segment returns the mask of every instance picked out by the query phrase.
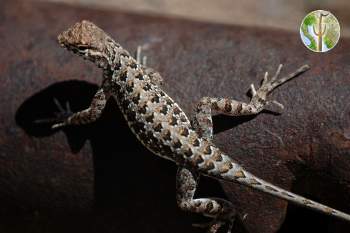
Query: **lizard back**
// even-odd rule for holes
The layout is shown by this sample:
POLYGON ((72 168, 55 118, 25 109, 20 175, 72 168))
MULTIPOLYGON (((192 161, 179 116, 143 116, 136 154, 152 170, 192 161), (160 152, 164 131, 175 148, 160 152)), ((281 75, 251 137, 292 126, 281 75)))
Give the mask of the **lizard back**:
POLYGON ((170 97, 157 85, 152 83, 151 79, 143 67, 139 64, 134 64, 135 60, 132 58, 128 58, 127 65, 122 65, 120 71, 115 75, 119 76, 113 79, 115 84, 115 98, 129 126, 141 143, 154 153, 161 157, 171 160, 177 163, 187 163, 195 165, 204 161, 203 156, 214 157, 222 153, 213 144, 200 137, 192 127, 189 119, 183 111, 174 100, 170 97))

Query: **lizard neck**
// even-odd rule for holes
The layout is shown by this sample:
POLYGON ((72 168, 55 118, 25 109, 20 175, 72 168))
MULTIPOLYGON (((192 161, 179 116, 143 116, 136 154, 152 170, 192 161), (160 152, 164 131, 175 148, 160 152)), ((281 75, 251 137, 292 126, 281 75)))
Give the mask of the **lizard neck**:
POLYGON ((111 61, 110 68, 103 73, 107 74, 111 78, 113 82, 121 85, 125 85, 127 80, 128 80, 129 84, 136 78, 145 74, 141 65, 137 63, 136 59, 135 59, 125 50, 121 47, 115 47, 114 50, 114 55, 112 60, 111 58, 111 61))
POLYGON ((117 43, 115 41, 111 40, 112 41, 108 41, 107 49, 108 57, 108 67, 106 67, 110 73, 114 73, 117 72, 117 73, 122 70, 124 70, 129 66, 135 66, 136 68, 136 60, 129 54, 130 53, 117 43))

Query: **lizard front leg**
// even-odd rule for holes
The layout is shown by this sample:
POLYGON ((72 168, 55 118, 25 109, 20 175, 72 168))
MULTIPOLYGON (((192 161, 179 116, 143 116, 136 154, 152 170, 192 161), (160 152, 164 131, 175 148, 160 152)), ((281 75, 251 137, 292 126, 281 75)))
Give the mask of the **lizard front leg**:
POLYGON ((191 171, 187 168, 179 167, 177 174, 176 184, 177 192, 177 202, 179 207, 183 210, 201 214, 205 216, 213 218, 213 221, 207 224, 200 225, 198 224, 193 226, 208 227, 208 233, 214 233, 222 226, 226 223, 228 224, 228 233, 230 232, 233 225, 235 214, 233 206, 230 202, 223 199, 217 198, 201 198, 195 199, 193 198, 197 187, 197 183, 199 178, 199 174, 191 171))
POLYGON ((276 101, 268 101, 267 96, 276 88, 284 83, 309 69, 309 65, 304 65, 294 72, 285 77, 277 80, 277 78, 281 71, 282 65, 279 66, 274 76, 268 81, 268 73, 266 72, 260 88, 257 91, 252 83, 250 89, 252 96, 251 101, 247 103, 242 102, 226 98, 221 98, 203 97, 197 106, 194 118, 191 123, 198 133, 209 140, 212 140, 213 134, 212 111, 213 110, 223 114, 234 116, 250 115, 257 114, 263 110, 266 105, 271 104, 275 104, 280 107, 284 108, 282 104, 281 104, 276 101))
MULTIPOLYGON (((89 108, 83 110, 75 113, 71 113, 71 115, 67 117, 60 123, 55 124, 51 127, 53 129, 69 125, 81 125, 90 123, 94 122, 100 117, 108 99, 110 95, 109 91, 105 88, 105 90, 102 86, 96 93, 89 107, 89 108)), ((64 111, 62 107, 57 102, 56 104, 62 113, 64 111)))

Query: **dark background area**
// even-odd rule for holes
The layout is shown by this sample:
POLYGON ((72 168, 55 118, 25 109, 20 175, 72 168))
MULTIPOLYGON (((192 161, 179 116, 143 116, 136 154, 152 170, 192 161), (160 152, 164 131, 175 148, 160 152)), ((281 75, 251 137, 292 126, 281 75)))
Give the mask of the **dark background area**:
MULTIPOLYGON (((96 23, 131 52, 139 45, 143 45, 150 66, 160 71, 165 81, 164 88, 189 115, 200 98, 204 96, 228 96, 238 100, 248 100, 246 93, 250 83, 258 84, 266 70, 273 74, 279 63, 285 64, 283 75, 306 63, 313 69, 278 89, 272 96, 286 107, 283 114, 263 113, 256 117, 233 118, 222 116, 214 117, 215 143, 237 161, 258 176, 287 189, 349 213, 350 143, 349 40, 342 38, 336 48, 325 54, 313 54, 302 45, 298 33, 278 29, 225 25, 196 22, 180 19, 129 13, 117 10, 103 10, 40 2, 2 1, 0 11, 0 40, 2 48, 0 55, 0 214, 0 232, 172 232, 204 232, 191 227, 191 223, 206 220, 198 216, 182 212, 177 208, 175 198, 175 165, 154 156, 140 145, 131 133, 113 101, 110 101, 101 119, 96 123, 82 127, 69 127, 60 131, 52 131, 48 124, 36 124, 36 120, 53 116, 56 108, 52 99, 56 98, 61 102, 69 101, 74 111, 87 107, 100 81, 101 72, 91 64, 58 47, 55 36, 77 21, 86 18, 96 23)), ((236 206, 238 217, 233 232, 281 233, 311 231, 334 233, 348 232, 350 224, 291 204, 241 186, 203 178, 197 196, 220 196, 230 199, 236 206)))

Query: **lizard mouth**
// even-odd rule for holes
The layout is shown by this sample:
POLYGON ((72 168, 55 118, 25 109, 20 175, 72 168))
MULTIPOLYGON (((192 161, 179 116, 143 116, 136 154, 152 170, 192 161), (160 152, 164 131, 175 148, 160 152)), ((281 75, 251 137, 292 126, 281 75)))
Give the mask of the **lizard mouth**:
POLYGON ((58 42, 60 45, 62 47, 78 55, 86 57, 88 53, 88 50, 91 49, 88 45, 82 44, 77 44, 77 45, 70 43, 70 40, 73 38, 68 37, 69 33, 69 31, 66 31, 62 33, 57 37, 58 42))
POLYGON ((73 52, 73 53, 83 57, 85 59, 90 58, 91 61, 91 57, 88 56, 88 48, 83 48, 74 46, 70 46, 64 45, 63 47, 67 49, 69 51, 73 52))
POLYGON ((89 58, 87 57, 89 48, 87 45, 77 45, 77 46, 70 44, 65 41, 61 35, 59 35, 58 38, 58 42, 60 46, 68 50, 69 51, 73 52, 73 53, 83 57, 85 59, 89 58))
POLYGON ((71 52, 81 57, 85 60, 89 60, 94 63, 100 68, 106 68, 107 66, 107 64, 101 57, 94 55, 94 49, 86 45, 72 45, 64 43, 60 43, 61 46, 71 52))
POLYGON ((72 29, 62 32, 57 38, 58 42, 60 45, 62 47, 81 57, 85 60, 89 60, 94 63, 100 68, 107 68, 108 66, 108 60, 104 54, 98 46, 92 41, 85 38, 85 40, 81 38, 83 36, 80 34, 74 35, 76 34, 72 33, 72 29))

